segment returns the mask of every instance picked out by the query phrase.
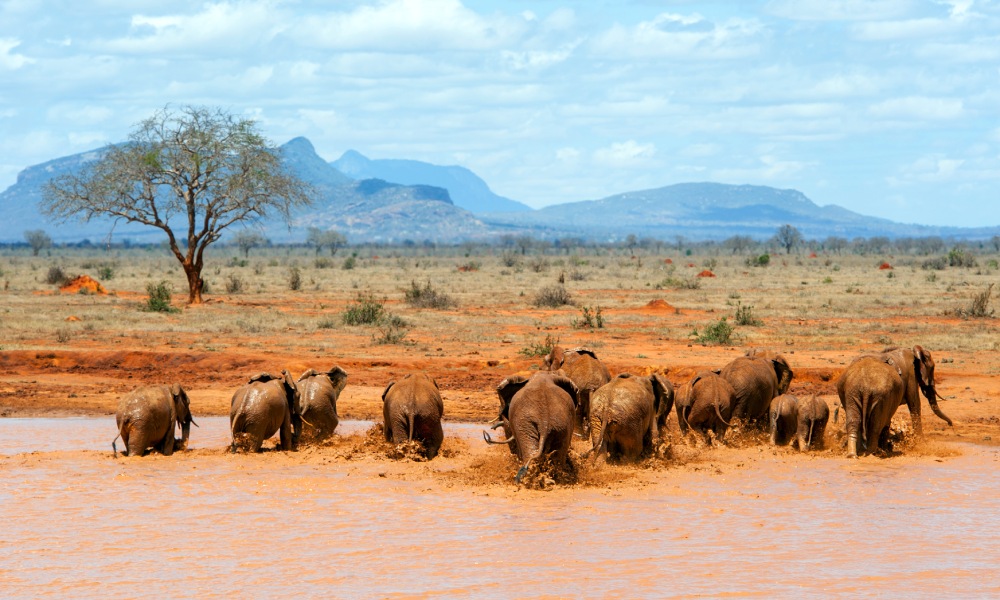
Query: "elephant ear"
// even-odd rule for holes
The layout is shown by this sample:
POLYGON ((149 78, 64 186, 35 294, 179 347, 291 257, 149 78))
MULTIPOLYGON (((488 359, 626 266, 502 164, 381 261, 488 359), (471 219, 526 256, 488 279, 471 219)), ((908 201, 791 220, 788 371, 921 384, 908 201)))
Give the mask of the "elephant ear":
POLYGON ((921 381, 917 382, 923 387, 934 384, 933 379, 934 362, 929 351, 925 350, 922 346, 914 345, 913 350, 915 365, 914 363, 915 371, 921 381))
POLYGON ((591 349, 584 347, 578 347, 572 349, 566 352, 570 352, 583 355, 588 355, 596 360, 597 358, 595 353, 591 349))
POLYGON ((173 397, 178 397, 185 393, 179 383, 175 383, 170 386, 170 392, 173 397))
POLYGON ((296 415, 300 414, 298 399, 298 390, 294 379, 289 371, 283 370, 280 380, 285 390, 287 403, 291 414, 296 415))
POLYGON ((654 399, 654 414, 665 417, 671 411, 674 401, 674 388, 670 381, 655 373, 649 376, 650 383, 652 384, 654 399))
POLYGON ((347 372, 338 366, 335 366, 325 373, 326 374, 334 388, 334 395, 337 396, 341 393, 346 386, 348 376, 347 372))
POLYGON ((616 376, 616 378, 621 379, 627 379, 632 377, 634 376, 630 373, 626 372, 627 373, 621 373, 616 376))
POLYGON ((579 405, 580 401, 581 391, 573 382, 573 381, 564 375, 560 374, 553 374, 552 379, 553 383, 558 387, 564 390, 571 398, 575 406, 579 405))
POLYGON ((258 382, 267 382, 272 380, 276 378, 268 372, 261 372, 252 376, 248 379, 248 383, 258 382))
POLYGON ((565 356, 564 349, 560 346, 555 346, 551 351, 544 359, 543 364, 546 370, 553 371, 558 370, 562 366, 565 356))
POLYGON ((791 381, 794 375, 787 361, 783 355, 776 355, 771 358, 771 361, 778 379, 778 390, 779 394, 783 394, 787 392, 791 381))
POLYGON ((894 368, 901 379, 903 378, 903 372, 901 367, 892 356, 887 356, 883 359, 885 363, 894 368))
POLYGON ((512 399, 528 382, 528 378, 520 375, 513 375, 503 380, 497 387, 496 390, 501 403, 500 416, 505 417, 507 416, 510 403, 512 399))
POLYGON ((387 385, 382 394, 382 399, 384 404, 386 400, 386 398, 390 390, 395 384, 395 380, 391 380, 387 385))
POLYGON ((314 369, 310 368, 305 371, 297 378, 297 382, 300 382, 310 377, 317 375, 317 373, 314 369))

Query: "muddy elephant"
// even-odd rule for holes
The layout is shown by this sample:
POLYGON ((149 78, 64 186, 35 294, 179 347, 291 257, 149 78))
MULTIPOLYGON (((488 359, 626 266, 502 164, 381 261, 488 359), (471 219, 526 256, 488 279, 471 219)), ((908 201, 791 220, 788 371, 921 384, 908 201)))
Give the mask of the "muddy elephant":
POLYGON ((920 392, 922 391, 935 415, 952 426, 953 421, 940 410, 937 400, 940 396, 936 391, 936 386, 934 376, 935 364, 930 352, 918 344, 910 348, 887 347, 879 356, 885 360, 891 359, 900 368, 904 386, 903 395, 903 400, 908 407, 914 432, 918 435, 922 435, 921 407, 920 392))
MULTIPOLYGON (((116 414, 116 423, 125 448, 123 454, 131 456, 143 456, 150 447, 167 456, 171 455, 175 449, 184 447, 188 440, 191 424, 195 424, 190 411, 189 398, 182 387, 176 383, 170 386, 162 385, 140 387, 128 393, 120 400, 116 414), (175 424, 181 427, 181 437, 178 441, 175 437, 175 424)), ((118 454, 113 440, 113 453, 118 454)))
POLYGON ((579 391, 576 399, 576 426, 585 436, 589 430, 590 400, 593 392, 603 385, 609 382, 611 378, 608 370, 592 350, 582 347, 566 350, 556 345, 543 361, 543 369, 550 371, 561 370, 572 381, 579 391))
POLYGON ((829 407, 826 402, 814 395, 809 398, 800 400, 798 404, 798 409, 796 433, 799 451, 806 451, 812 448, 820 449, 824 447, 825 431, 829 418, 829 407))
POLYGON ((953 422, 941 410, 937 402, 939 396, 934 379, 934 361, 930 352, 919 345, 912 348, 888 348, 879 354, 859 357, 847 367, 837 380, 837 394, 840 398, 840 404, 845 413, 847 430, 847 457, 854 457, 861 453, 871 452, 875 445, 884 452, 892 449, 888 441, 889 424, 900 405, 905 402, 910 411, 910 417, 914 431, 918 436, 924 432, 920 416, 920 392, 924 395, 935 414, 951 426, 953 422), (883 380, 894 372, 898 379, 900 398, 896 399, 894 386, 889 396, 888 384, 883 380), (877 369, 873 363, 881 363, 888 368, 877 369), (891 409, 887 417, 882 413, 891 409))
POLYGON ((300 375, 295 384, 297 395, 296 399, 298 412, 302 421, 302 437, 320 441, 332 435, 339 424, 337 409, 337 401, 346 384, 348 375, 341 367, 335 366, 325 372, 317 372, 310 368, 300 375))
POLYGON ((599 388, 591 397, 590 431, 595 462, 603 454, 616 461, 624 460, 635 461, 652 452, 655 441, 659 436, 659 431, 665 424, 674 401, 674 389, 671 383, 658 374, 642 377, 624 373, 599 388))
POLYGON ((902 368, 892 360, 877 356, 863 356, 851 363, 838 379, 836 385, 841 404, 846 416, 847 456, 852 458, 871 451, 876 447, 884 451, 891 450, 888 440, 890 421, 903 400, 904 385, 902 368))
POLYGON ((296 447, 301 430, 301 418, 296 407, 296 386, 289 372, 282 370, 282 375, 277 377, 265 372, 256 374, 249 379, 247 384, 237 390, 232 397, 230 418, 232 439, 231 451, 235 453, 239 444, 249 451, 260 452, 263 441, 280 432, 280 448, 284 451, 292 450, 296 447))
POLYGON ((721 370, 721 376, 728 381, 735 391, 735 403, 733 409, 733 419, 763 428, 766 422, 769 407, 772 399, 787 392, 794 373, 784 357, 769 351, 758 349, 750 349, 746 356, 735 359, 721 370))
POLYGON ((799 403, 798 398, 790 394, 783 394, 772 399, 769 410, 769 422, 770 444, 776 446, 783 446, 791 444, 794 440, 798 427, 798 421, 799 403))
POLYGON ((677 415, 678 425, 683 436, 687 436, 689 429, 701 432, 708 444, 712 445, 714 440, 722 441, 730 424, 735 401, 735 390, 721 375, 713 371, 701 371, 689 382, 675 404, 677 415))
POLYGON ((444 412, 443 402, 436 381, 424 373, 409 374, 397 382, 389 382, 382 395, 383 402, 384 434, 387 442, 396 444, 411 441, 419 442, 424 446, 426 458, 432 459, 437 455, 442 444, 443 438, 442 419, 444 412))
POLYGON ((506 378, 496 387, 500 402, 500 411, 492 429, 502 426, 507 439, 495 442, 484 430, 484 438, 490 444, 508 444, 521 465, 514 479, 518 484, 533 464, 547 457, 558 470, 566 465, 575 425, 575 401, 578 389, 571 379, 558 372, 539 371, 528 378, 517 375, 506 378))

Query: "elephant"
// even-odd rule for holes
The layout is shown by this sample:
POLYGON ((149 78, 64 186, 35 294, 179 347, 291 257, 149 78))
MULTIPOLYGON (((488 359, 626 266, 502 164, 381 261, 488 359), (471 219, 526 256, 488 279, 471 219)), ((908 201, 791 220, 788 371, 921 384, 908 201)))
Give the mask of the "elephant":
POLYGON ((240 438, 247 449, 254 452, 259 452, 264 441, 280 431, 280 446, 283 451, 288 451, 296 448, 301 431, 301 417, 298 412, 296 400, 296 385, 288 371, 283 369, 281 377, 276 377, 266 372, 259 373, 251 377, 247 384, 237 390, 232 397, 230 418, 232 439, 231 451, 235 453, 237 448, 237 439, 240 438))
POLYGON ((735 359, 721 370, 721 376, 727 380, 735 391, 735 402, 733 410, 733 418, 763 428, 772 399, 787 392, 794 374, 783 356, 766 350, 750 349, 745 356, 735 359))
POLYGON ((771 400, 769 412, 769 421, 770 441, 771 445, 780 446, 788 445, 793 442, 798 428, 799 402, 796 396, 789 394, 782 394, 771 400))
POLYGON ((683 436, 687 436, 689 429, 700 431, 711 446, 714 439, 722 440, 730 424, 729 420, 732 416, 736 394, 732 386, 716 371, 701 371, 687 384, 685 392, 676 403, 677 418, 679 427, 683 436))
MULTIPOLYGON (((196 425, 190 411, 188 395, 180 384, 145 386, 131 391, 120 400, 116 414, 116 421, 120 436, 125 446, 123 454, 129 456, 143 456, 149 448, 153 448, 166 456, 170 456, 178 446, 182 450, 187 442, 192 424, 196 425), (181 427, 182 436, 179 441, 175 437, 175 423, 181 427)), ((117 456, 117 449, 113 440, 113 453, 117 456)))
POLYGON ((382 393, 385 440, 390 443, 400 443, 408 441, 417 441, 424 445, 426 458, 432 459, 438 454, 443 440, 443 431, 441 421, 444 414, 443 402, 436 381, 424 373, 408 374, 400 382, 391 381, 382 393))
POLYGON ((798 412, 796 433, 798 441, 798 447, 800 451, 806 451, 815 445, 816 449, 822 449, 824 445, 825 430, 829 419, 829 407, 826 402, 814 395, 808 399, 801 400, 798 404, 798 412))
POLYGON ((887 360, 891 358, 896 365, 900 367, 904 385, 904 401, 908 407, 914 432, 918 435, 922 434, 920 391, 922 391, 935 415, 946 422, 950 426, 954 426, 952 420, 942 412, 938 405, 937 400, 940 396, 936 391, 934 376, 935 365, 930 352, 918 344, 910 348, 889 347, 885 349, 880 356, 887 360))
POLYGON ((858 457, 859 449, 863 453, 870 452, 876 444, 879 449, 886 451, 891 449, 888 440, 889 427, 892 417, 903 400, 904 385, 902 367, 895 363, 894 359, 880 356, 862 356, 851 363, 838 379, 836 385, 841 404, 845 411, 847 438, 847 457, 852 458, 858 457))
POLYGON ((500 401, 500 411, 492 426, 493 430, 502 425, 506 437, 505 441, 493 441, 488 432, 483 431, 484 439, 490 444, 508 444, 511 450, 517 457, 521 466, 514 479, 519 484, 532 464, 546 457, 550 458, 554 467, 559 468, 565 466, 574 433, 575 415, 575 405, 578 389, 570 378, 558 372, 538 371, 529 378, 517 375, 506 378, 498 385, 497 391, 500 401))
POLYGON ((674 402, 674 389, 671 383, 658 374, 642 377, 623 372, 593 393, 590 417, 590 430, 595 463, 602 453, 606 453, 610 459, 635 461, 652 451, 654 442, 659 436, 659 431, 664 425, 674 402))
POLYGON ((348 375, 341 367, 335 366, 326 372, 317 372, 310 368, 300 375, 296 382, 298 412, 303 424, 302 435, 317 441, 325 439, 332 435, 339 423, 337 408, 337 401, 346 384, 348 375))
POLYGON ((590 399, 594 391, 609 382, 611 378, 607 367, 598 359, 593 351, 587 348, 581 347, 565 350, 559 346, 555 346, 543 361, 543 369, 550 371, 562 370, 573 382, 579 391, 576 400, 576 426, 585 435, 589 433, 590 409, 590 399))

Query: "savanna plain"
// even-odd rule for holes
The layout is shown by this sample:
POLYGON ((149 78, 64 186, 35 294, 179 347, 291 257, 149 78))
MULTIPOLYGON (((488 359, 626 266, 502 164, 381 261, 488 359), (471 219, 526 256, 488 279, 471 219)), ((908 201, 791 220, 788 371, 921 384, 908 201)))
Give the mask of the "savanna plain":
POLYGON ((991 285, 1000 278, 995 255, 981 254, 968 266, 929 265, 926 255, 775 253, 768 262, 722 250, 592 248, 543 253, 484 247, 418 248, 349 247, 332 256, 305 248, 213 249, 203 276, 209 285, 205 304, 185 308, 185 275, 163 248, 53 249, 48 256, 11 248, 0 255, 0 511, 0 589, 5 597, 123 596, 236 597, 403 597, 412 596, 611 597, 738 596, 983 597, 1000 595, 1000 389, 1000 339, 990 303, 991 285), (950 427, 923 407, 924 436, 911 435, 905 403, 893 419, 898 442, 891 454, 844 458, 843 417, 828 426, 823 451, 770 447, 766 435, 735 432, 715 448, 682 439, 671 414, 662 454, 630 466, 583 459, 589 440, 573 441, 574 482, 529 489, 512 482, 517 466, 507 448, 485 444, 480 433, 498 411, 497 384, 510 374, 531 374, 554 343, 591 348, 612 373, 663 374, 679 390, 698 370, 720 368, 752 347, 783 353, 795 374, 789 392, 839 405, 833 382, 854 357, 890 346, 924 346, 934 357, 942 410, 955 421, 950 427), (343 423, 330 441, 289 452, 229 453, 228 415, 231 393, 256 372, 326 370, 337 364, 349 374, 337 406, 343 423), (136 386, 177 382, 186 388, 197 423, 186 450, 170 456, 114 457, 111 450, 118 398, 136 386), (433 376, 445 401, 445 440, 440 456, 425 462, 380 442, 371 429, 381 418, 381 393, 388 383, 418 370, 433 376), (60 287, 52 269, 98 280, 106 293, 60 287), (170 311, 148 311, 148 289, 164 283, 175 292, 170 311), (344 316, 362 307, 382 313, 374 324, 351 325, 344 316))

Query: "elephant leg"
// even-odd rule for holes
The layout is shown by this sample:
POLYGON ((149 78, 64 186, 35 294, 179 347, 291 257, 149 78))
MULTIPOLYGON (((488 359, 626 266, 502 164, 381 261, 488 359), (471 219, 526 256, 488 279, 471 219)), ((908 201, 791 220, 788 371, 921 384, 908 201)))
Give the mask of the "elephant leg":
POLYGON ((174 451, 175 441, 173 428, 171 427, 164 439, 161 446, 161 453, 165 456, 171 456, 174 451))
POLYGON ((286 414, 285 419, 280 428, 280 446, 282 451, 291 451, 293 448, 293 435, 291 423, 289 416, 286 414))
POLYGON ((423 441, 426 453, 426 457, 430 460, 437 456, 438 453, 443 442, 443 429, 439 421, 428 425, 429 433, 423 441))

